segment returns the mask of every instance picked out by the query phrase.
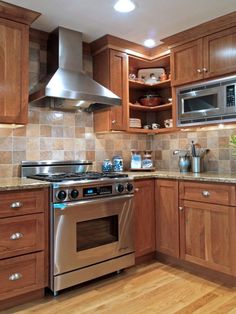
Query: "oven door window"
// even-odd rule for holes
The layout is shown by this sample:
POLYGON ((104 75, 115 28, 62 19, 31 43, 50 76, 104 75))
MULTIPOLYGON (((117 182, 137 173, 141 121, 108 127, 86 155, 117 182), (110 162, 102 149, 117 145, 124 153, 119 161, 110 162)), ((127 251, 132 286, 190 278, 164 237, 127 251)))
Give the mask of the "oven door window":
POLYGON ((183 104, 183 113, 195 112, 200 111, 207 111, 217 109, 218 105, 217 98, 217 94, 214 94, 210 95, 200 96, 192 98, 188 98, 184 99, 183 104))
POLYGON ((76 224, 77 246, 77 252, 97 247, 115 242, 119 240, 118 223, 118 214, 113 216, 105 217, 91 220, 87 221, 79 222, 76 224))

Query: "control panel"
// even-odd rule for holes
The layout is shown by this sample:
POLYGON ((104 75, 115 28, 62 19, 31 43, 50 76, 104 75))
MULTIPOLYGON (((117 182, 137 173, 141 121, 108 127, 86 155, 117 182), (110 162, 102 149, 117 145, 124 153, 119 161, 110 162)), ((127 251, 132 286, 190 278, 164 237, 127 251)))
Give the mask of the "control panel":
POLYGON ((121 195, 124 194, 132 194, 134 189, 133 185, 133 181, 130 179, 124 178, 126 179, 119 179, 118 181, 112 182, 109 184, 105 184, 101 182, 101 184, 98 183, 94 185, 91 183, 86 186, 73 184, 72 186, 64 184, 62 186, 59 184, 53 184, 52 192, 53 202, 55 203, 70 202, 93 198, 121 195))
POLYGON ((235 87, 236 85, 234 84, 230 85, 227 85, 226 88, 226 107, 235 107, 235 87))

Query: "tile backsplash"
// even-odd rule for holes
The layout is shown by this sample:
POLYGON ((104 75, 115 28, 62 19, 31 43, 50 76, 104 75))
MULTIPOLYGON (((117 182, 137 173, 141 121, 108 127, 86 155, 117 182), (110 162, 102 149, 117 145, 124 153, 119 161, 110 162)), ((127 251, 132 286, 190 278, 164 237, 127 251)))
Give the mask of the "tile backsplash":
MULTIPOLYGON (((118 154, 123 156, 125 169, 129 169, 130 163, 130 155, 131 149, 137 149, 142 151, 146 149, 152 149, 156 167, 160 170, 178 170, 178 157, 173 155, 173 150, 178 149, 184 149, 190 144, 192 140, 199 143, 202 147, 211 149, 205 159, 205 168, 209 171, 216 171, 225 172, 236 171, 236 159, 228 145, 229 136, 236 133, 236 124, 235 128, 224 130, 201 131, 191 132, 179 132, 168 134, 162 134, 155 136, 128 134, 121 132, 115 132, 103 134, 95 134, 93 128, 93 115, 84 112, 74 113, 54 111, 46 108, 33 107, 29 106, 29 122, 26 126, 12 130, 7 128, 0 129, 0 152, 1 156, 0 167, 0 177, 20 175, 19 165, 22 160, 40 160, 55 159, 59 160, 72 159, 88 159, 94 161, 94 170, 100 170, 102 161, 113 156, 118 154)), ((30 73, 30 89, 46 74, 46 52, 38 43, 30 42, 30 59, 29 63, 30 73)), ((90 76, 92 73, 92 63, 90 57, 84 57, 84 69, 90 76)))

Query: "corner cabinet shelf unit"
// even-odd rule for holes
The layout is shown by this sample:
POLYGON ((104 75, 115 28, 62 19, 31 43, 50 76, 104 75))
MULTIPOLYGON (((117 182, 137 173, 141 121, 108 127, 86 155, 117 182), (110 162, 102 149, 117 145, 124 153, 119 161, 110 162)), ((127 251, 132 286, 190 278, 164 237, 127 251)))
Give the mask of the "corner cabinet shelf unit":
MULTIPOLYGON (((172 98, 171 85, 171 80, 169 79, 152 84, 145 83, 137 80, 129 79, 129 118, 135 118, 141 120, 141 128, 133 128, 128 125, 128 131, 131 132, 145 133, 152 134, 169 132, 173 130, 173 128, 166 128, 163 122, 167 119, 171 119, 175 116, 173 114, 173 109, 172 102, 168 99, 172 98), (139 98, 146 95, 157 95, 161 97, 161 104, 157 106, 150 107, 139 104, 139 98), (160 125, 159 129, 148 129, 142 128, 146 125, 153 125, 151 124, 156 123, 160 125)), ((166 73, 170 73, 170 55, 166 55, 159 58, 151 60, 142 59, 134 56, 129 56, 129 74, 132 74, 138 77, 138 71, 141 69, 164 68, 166 73)))
MULTIPOLYGON (((91 44, 91 49, 93 57, 94 80, 108 88, 123 99, 121 108, 112 108, 94 112, 94 126, 95 132, 124 131, 134 133, 154 134, 173 131, 176 128, 166 128, 163 122, 167 119, 175 119, 174 110, 174 106, 169 99, 172 98, 171 85, 171 80, 160 81, 154 84, 148 84, 141 81, 129 79, 131 73, 137 78, 139 69, 164 68, 166 73, 170 74, 170 55, 168 51, 157 50, 156 57, 150 57, 154 55, 153 53, 142 46, 116 38, 110 35, 106 35, 91 44), (154 107, 149 107, 139 104, 139 98, 146 95, 159 95, 161 98, 161 104, 154 107), (141 119, 141 128, 136 128, 130 127, 130 119, 141 119), (155 123, 161 125, 161 129, 147 129, 143 127, 155 123)), ((175 125, 175 120, 172 124, 175 125)))

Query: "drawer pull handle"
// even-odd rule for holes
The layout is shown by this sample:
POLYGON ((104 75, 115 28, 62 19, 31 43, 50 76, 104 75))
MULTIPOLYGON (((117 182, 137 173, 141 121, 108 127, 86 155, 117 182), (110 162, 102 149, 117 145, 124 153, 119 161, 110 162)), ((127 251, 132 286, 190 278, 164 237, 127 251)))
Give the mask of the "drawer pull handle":
POLYGON ((21 279, 23 277, 21 273, 15 273, 11 275, 10 274, 9 279, 11 281, 15 281, 21 279))
POLYGON ((111 123, 114 124, 116 123, 116 120, 112 120, 111 123))
POLYGON ((14 209, 21 208, 23 204, 21 202, 17 201, 18 202, 14 202, 9 206, 14 209))
POLYGON ((139 192, 139 188, 135 188, 134 190, 135 192, 139 192))
POLYGON ((205 197, 209 197, 210 196, 210 192, 208 191, 202 191, 202 195, 205 197))
POLYGON ((23 234, 19 232, 17 232, 13 234, 10 236, 11 241, 12 240, 17 240, 23 237, 23 234))
POLYGON ((183 207, 179 207, 179 210, 182 211, 183 211, 183 207))

